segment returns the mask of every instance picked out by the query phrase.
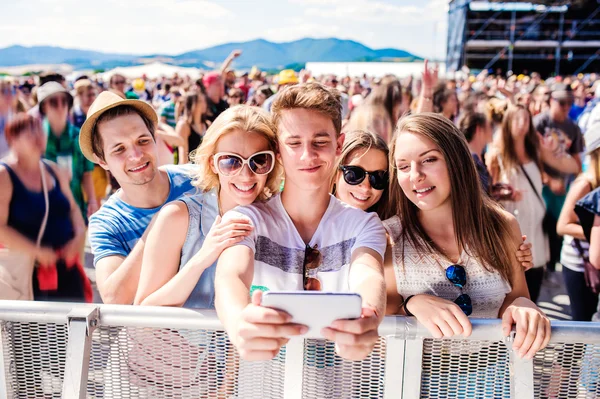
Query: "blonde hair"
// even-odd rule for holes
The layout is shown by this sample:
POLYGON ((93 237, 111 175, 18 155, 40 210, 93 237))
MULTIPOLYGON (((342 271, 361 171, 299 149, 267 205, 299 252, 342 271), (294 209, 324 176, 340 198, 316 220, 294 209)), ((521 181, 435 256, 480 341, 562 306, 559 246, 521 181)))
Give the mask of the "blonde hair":
MULTIPOLYGON (((192 172, 193 185, 204 192, 220 187, 218 174, 214 172, 211 166, 218 142, 222 136, 238 130, 248 133, 257 133, 263 136, 269 142, 269 150, 277 152, 277 141, 274 126, 268 113, 261 108, 244 105, 238 105, 228 109, 218 116, 208 129, 199 148, 189 156, 198 167, 192 172)), ((275 164, 272 172, 268 175, 264 190, 258 195, 258 200, 266 200, 279 191, 283 169, 280 163, 274 160, 275 164)))
POLYGON ((278 126, 282 111, 292 109, 306 109, 318 112, 328 117, 332 120, 337 135, 339 136, 341 132, 342 118, 342 110, 341 95, 338 90, 328 88, 320 83, 312 82, 287 87, 279 92, 272 105, 271 112, 274 125, 278 126))
POLYGON ((600 187, 600 148, 595 149, 595 150, 588 154, 590 158, 590 161, 588 169, 584 174, 587 178, 591 185, 593 190, 600 187))

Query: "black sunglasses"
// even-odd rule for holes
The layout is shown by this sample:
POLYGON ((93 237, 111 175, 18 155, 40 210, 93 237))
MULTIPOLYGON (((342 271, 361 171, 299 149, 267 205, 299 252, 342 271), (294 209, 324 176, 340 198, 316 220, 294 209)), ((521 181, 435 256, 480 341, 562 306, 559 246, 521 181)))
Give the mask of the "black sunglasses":
POLYGON ((378 190, 384 190, 388 184, 389 175, 387 170, 379 170, 368 172, 364 169, 358 166, 346 166, 342 165, 338 168, 343 172, 343 176, 346 183, 350 185, 359 185, 368 175, 369 179, 369 182, 372 188, 378 190))
POLYGON ((454 301, 461 309, 467 316, 471 315, 473 310, 471 298, 468 294, 462 293, 467 279, 466 272, 463 266, 459 265, 450 265, 446 270, 446 277, 454 286, 458 287, 461 291, 461 295, 454 301))
POLYGON ((322 261, 322 256, 316 245, 313 247, 306 245, 305 251, 305 255, 303 263, 303 282, 304 290, 309 291, 321 291, 321 284, 320 280, 316 277, 308 277, 310 271, 318 269, 322 261))

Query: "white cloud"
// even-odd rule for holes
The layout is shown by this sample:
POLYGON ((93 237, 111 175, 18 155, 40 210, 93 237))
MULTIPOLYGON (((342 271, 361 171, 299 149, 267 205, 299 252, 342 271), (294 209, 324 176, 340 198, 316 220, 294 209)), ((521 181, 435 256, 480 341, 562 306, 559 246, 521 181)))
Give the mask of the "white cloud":
POLYGON ((4 0, 0 28, 0 48, 13 44, 32 45, 48 45, 141 55, 154 53, 175 54, 234 41, 246 41, 260 37, 277 42, 290 41, 306 37, 320 38, 331 37, 355 40, 374 48, 391 47, 405 49, 420 55, 429 55, 433 50, 434 39, 438 53, 444 49, 447 26, 447 0, 263 0, 256 2, 237 0, 15 0, 9 2, 4 0))

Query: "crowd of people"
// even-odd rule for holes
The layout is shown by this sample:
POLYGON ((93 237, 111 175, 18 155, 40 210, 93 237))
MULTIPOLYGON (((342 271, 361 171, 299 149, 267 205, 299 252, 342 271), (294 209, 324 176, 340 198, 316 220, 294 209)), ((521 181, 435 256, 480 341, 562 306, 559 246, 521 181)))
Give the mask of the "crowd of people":
POLYGON ((419 78, 311 76, 309 71, 284 70, 272 77, 257 69, 238 74, 228 67, 241 52, 233 52, 220 71, 207 72, 198 80, 177 76, 152 80, 142 76, 132 80, 116 73, 106 83, 93 76, 82 76, 72 83, 57 73, 45 73, 36 80, 0 80, 0 216, 1 269, 2 299, 91 301, 91 287, 82 266, 86 236, 93 252, 97 287, 104 303, 214 308, 241 356, 255 361, 273 358, 290 337, 304 333, 307 327, 291 323, 288 314, 260 306, 264 291, 313 290, 359 293, 364 301, 361 319, 338 321, 322 332, 346 359, 366 358, 377 341, 377 327, 385 315, 413 315, 437 338, 471 334, 470 317, 501 318, 505 336, 516 326, 515 348, 520 356, 531 358, 550 341, 550 320, 536 304, 544 276, 554 276, 555 264, 560 261, 574 321, 597 320, 600 250, 599 186, 600 182, 600 79, 594 74, 543 79, 537 74, 504 76, 485 72, 443 80, 428 64, 419 78))

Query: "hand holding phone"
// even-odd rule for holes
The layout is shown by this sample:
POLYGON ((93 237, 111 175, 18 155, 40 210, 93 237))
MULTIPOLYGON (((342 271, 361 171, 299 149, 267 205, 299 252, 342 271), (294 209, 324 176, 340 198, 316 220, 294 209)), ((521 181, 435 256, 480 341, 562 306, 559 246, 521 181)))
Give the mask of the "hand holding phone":
POLYGON ((230 334, 230 339, 244 360, 269 360, 274 358, 278 354, 280 349, 288 342, 290 337, 304 334, 308 331, 307 327, 296 323, 292 323, 292 317, 286 312, 261 306, 262 296, 262 291, 254 291, 252 298, 251 303, 246 306, 240 315, 240 319, 234 330, 230 334))
POLYGON ((322 333, 324 337, 336 343, 336 352, 343 358, 349 360, 363 360, 371 353, 379 338, 378 329, 380 321, 375 309, 368 307, 363 307, 360 318, 349 320, 337 320, 330 325, 332 326, 323 329, 322 333))
POLYGON ((292 322, 308 326, 308 330, 303 337, 320 339, 325 338, 322 332, 323 329, 331 326, 336 320, 353 319, 357 319, 361 317, 361 313, 362 299, 360 295, 352 293, 337 293, 317 291, 289 291, 287 292, 268 292, 263 295, 262 301, 262 305, 274 309, 284 311, 292 317, 292 322))

